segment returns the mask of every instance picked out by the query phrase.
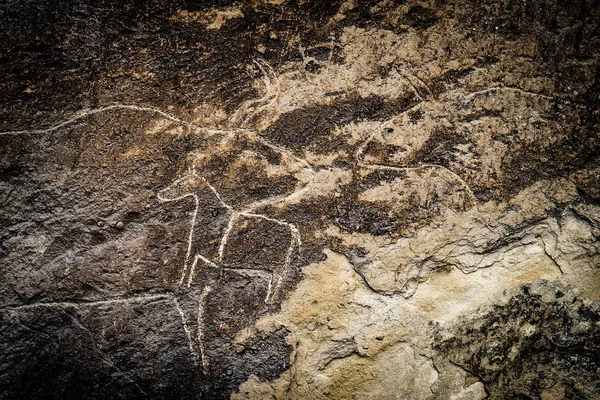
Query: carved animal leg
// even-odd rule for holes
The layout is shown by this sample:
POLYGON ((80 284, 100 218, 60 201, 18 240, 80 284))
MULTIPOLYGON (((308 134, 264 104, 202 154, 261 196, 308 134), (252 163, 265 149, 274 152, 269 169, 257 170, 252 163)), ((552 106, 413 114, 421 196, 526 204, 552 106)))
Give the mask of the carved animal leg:
MULTIPOLYGON (((206 257, 200 254, 196 254, 194 257, 193 263, 192 264, 190 269, 189 267, 189 274, 187 278, 187 287, 190 288, 193 281, 194 276, 196 268, 197 265, 199 261, 201 261, 205 263, 214 268, 219 268, 219 266, 215 263, 206 257)), ((180 287, 183 283, 183 279, 181 283, 180 281, 180 287)))
POLYGON ((190 318, 191 317, 189 307, 189 299, 174 298, 174 302, 180 316, 183 328, 185 332, 190 352, 194 360, 195 365, 198 367, 201 362, 200 358, 201 358, 196 345, 195 346, 194 339, 193 330, 195 329, 190 318))
POLYGON ((189 257, 187 257, 185 262, 182 271, 179 282, 178 286, 181 287, 182 287, 185 281, 185 278, 188 273, 189 267, 188 263, 189 259, 189 257))
POLYGON ((233 212, 229 220, 228 225, 222 237, 218 252, 218 260, 219 262, 223 261, 224 252, 226 247, 229 236, 235 225, 235 223, 239 216, 237 212, 233 212))
POLYGON ((205 354, 204 335, 204 315, 207 296, 212 291, 211 286, 205 286, 200 294, 196 292, 188 292, 181 295, 174 299, 175 304, 180 315, 182 323, 187 339, 190 351, 197 367, 202 369, 203 373, 207 374, 208 362, 205 354))
POLYGON ((206 299, 208 295, 212 290, 208 285, 204 287, 201 295, 198 302, 197 319, 197 339, 200 350, 201 357, 201 361, 204 374, 207 374, 208 364, 208 358, 205 353, 204 340, 204 314, 206 303, 206 299))
POLYGON ((267 295, 265 299, 265 303, 270 304, 277 295, 284 278, 290 265, 291 265, 292 259, 295 249, 300 249, 301 243, 300 236, 298 230, 294 226, 290 226, 290 230, 292 238, 287 252, 286 257, 284 264, 279 273, 272 273, 269 283, 268 288, 267 295))
POLYGON ((274 273, 271 273, 268 284, 268 288, 267 293, 265 300, 264 299, 265 304, 270 304, 272 300, 272 286, 274 278, 274 273))

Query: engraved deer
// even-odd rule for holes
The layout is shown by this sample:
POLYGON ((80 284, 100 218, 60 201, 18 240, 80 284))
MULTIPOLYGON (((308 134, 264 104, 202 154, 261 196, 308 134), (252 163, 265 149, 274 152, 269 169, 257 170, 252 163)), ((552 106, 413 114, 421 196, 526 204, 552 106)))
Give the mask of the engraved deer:
MULTIPOLYGON (((158 192, 157 198, 162 202, 179 201, 189 197, 193 198, 195 206, 188 235, 188 246, 179 281, 179 287, 190 286, 193 280, 199 262, 203 262, 208 267, 226 269, 238 269, 262 271, 268 271, 270 276, 268 293, 264 301, 268 304, 272 302, 277 293, 290 265, 295 251, 299 249, 301 242, 299 233, 296 227, 292 224, 260 214, 244 211, 236 210, 225 202, 215 188, 204 178, 198 175, 193 166, 180 178, 167 187, 158 192), (235 235, 241 235, 235 230, 242 225, 251 225, 256 221, 260 221, 260 226, 266 230, 262 232, 253 232, 246 230, 244 236, 251 237, 256 235, 267 236, 277 234, 270 243, 281 241, 280 231, 287 231, 289 238, 289 242, 281 259, 273 265, 254 263, 250 265, 243 265, 239 259, 234 259, 235 254, 231 254, 229 242, 233 240, 235 235), (198 223, 200 219, 211 222, 201 227, 198 223)), ((265 248, 255 248, 252 250, 268 253, 265 248)))
POLYGON ((200 354, 202 365, 206 369, 207 363, 204 353, 202 326, 203 313, 207 294, 213 289, 206 285, 198 299, 184 293, 190 289, 199 265, 222 270, 233 270, 252 275, 268 275, 268 288, 264 302, 269 305, 276 298, 296 251, 300 250, 301 240, 297 228, 292 224, 253 212, 236 210, 222 199, 219 193, 205 178, 198 175, 194 167, 190 167, 186 173, 167 187, 159 191, 157 195, 160 202, 177 202, 191 197, 194 201, 194 206, 187 243, 187 250, 179 278, 178 286, 183 292, 178 308, 193 354, 200 354), (232 243, 251 243, 243 252, 232 243), (266 238, 262 243, 252 246, 253 240, 258 237, 266 238), (256 259, 256 255, 265 260, 256 259), (285 240, 284 236, 288 237, 289 241, 285 240), (194 335, 194 324, 196 331, 194 335))

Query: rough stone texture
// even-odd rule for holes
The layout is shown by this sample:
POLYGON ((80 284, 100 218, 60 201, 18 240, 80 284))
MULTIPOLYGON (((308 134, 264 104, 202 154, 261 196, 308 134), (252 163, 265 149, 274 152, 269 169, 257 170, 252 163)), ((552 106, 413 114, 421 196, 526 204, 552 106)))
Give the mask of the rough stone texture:
POLYGON ((600 399, 600 4, 594 0, 409 1, 381 0, 147 1, 62 1, 18 0, 0 4, 0 399, 486 399, 600 399))

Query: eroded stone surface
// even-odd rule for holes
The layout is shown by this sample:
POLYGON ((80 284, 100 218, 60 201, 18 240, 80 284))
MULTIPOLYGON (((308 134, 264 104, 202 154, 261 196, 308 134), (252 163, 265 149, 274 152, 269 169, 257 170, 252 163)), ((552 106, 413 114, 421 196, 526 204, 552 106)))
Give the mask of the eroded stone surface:
POLYGON ((0 5, 1 40, 0 207, 0 398, 381 399, 593 399, 599 397, 600 193, 598 52, 600 11, 595 1, 340 1, 146 2, 42 2, 35 0, 0 5))

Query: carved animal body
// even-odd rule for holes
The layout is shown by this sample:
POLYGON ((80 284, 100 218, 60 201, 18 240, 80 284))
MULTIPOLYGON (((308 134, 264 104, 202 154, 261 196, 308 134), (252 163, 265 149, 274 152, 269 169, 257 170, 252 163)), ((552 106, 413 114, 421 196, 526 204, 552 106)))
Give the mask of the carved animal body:
POLYGON ((179 282, 180 287, 190 287, 199 264, 207 267, 264 271, 270 275, 269 284, 270 289, 264 303, 270 303, 277 294, 282 281, 286 274, 294 252, 300 246, 300 241, 297 229, 291 224, 259 214, 235 210, 222 200, 215 188, 203 178, 197 175, 194 169, 190 169, 188 173, 157 194, 161 202, 179 201, 189 197, 194 199, 195 207, 188 239, 188 247, 179 282))
POLYGON ((179 288, 183 290, 177 302, 180 315, 190 343, 190 348, 206 370, 207 362, 204 353, 202 322, 206 297, 212 289, 207 283, 200 296, 196 296, 191 287, 199 268, 229 269, 267 276, 268 282, 268 291, 264 300, 267 305, 276 297, 295 253, 300 247, 301 243, 298 229, 293 225, 264 215, 243 211, 238 211, 223 201, 216 189, 205 179, 197 175, 195 169, 191 168, 180 178, 159 192, 157 196, 161 202, 171 202, 192 198, 195 205, 188 238, 188 247, 178 283, 179 288))

